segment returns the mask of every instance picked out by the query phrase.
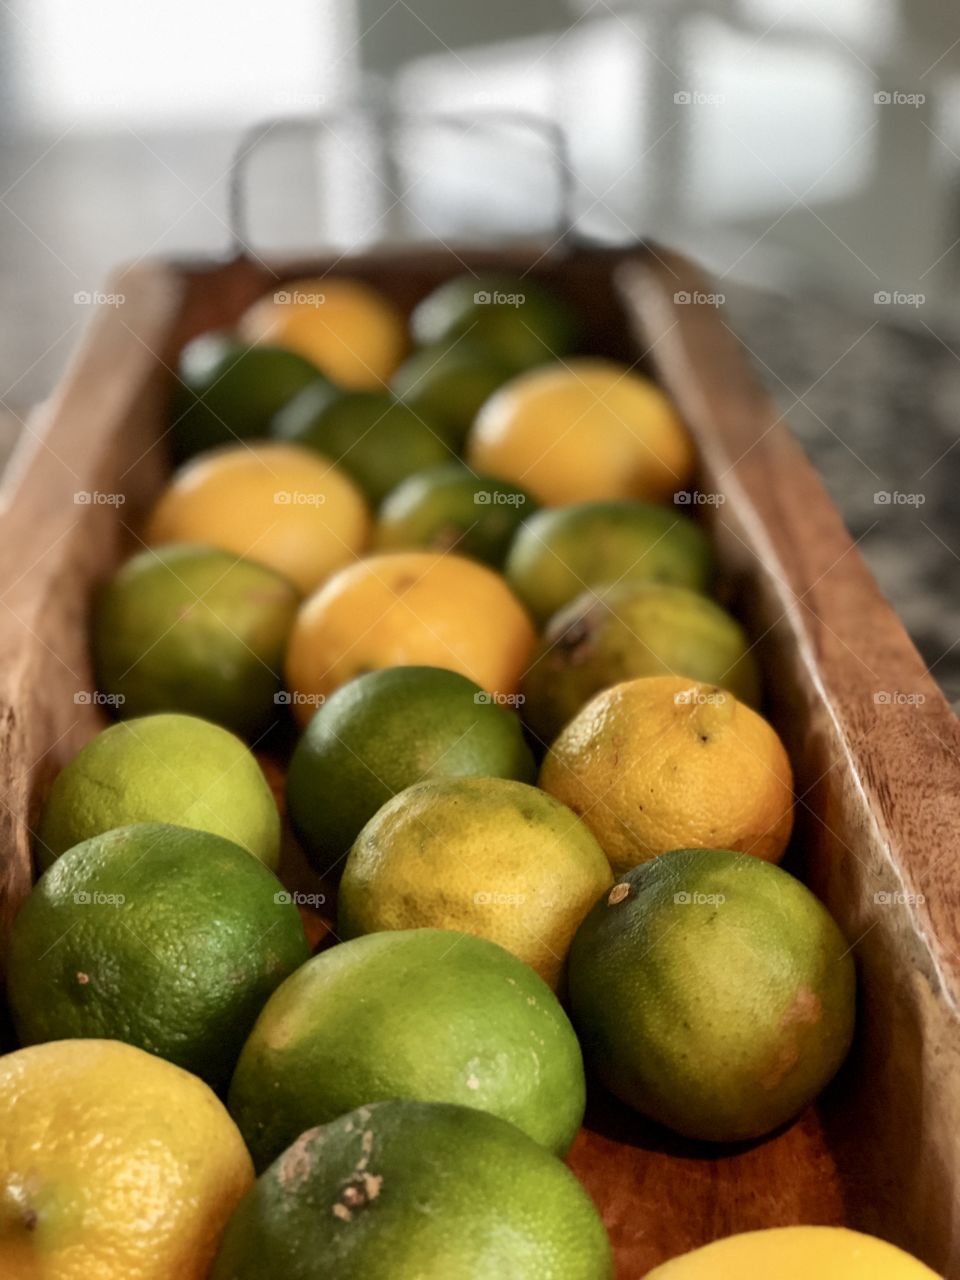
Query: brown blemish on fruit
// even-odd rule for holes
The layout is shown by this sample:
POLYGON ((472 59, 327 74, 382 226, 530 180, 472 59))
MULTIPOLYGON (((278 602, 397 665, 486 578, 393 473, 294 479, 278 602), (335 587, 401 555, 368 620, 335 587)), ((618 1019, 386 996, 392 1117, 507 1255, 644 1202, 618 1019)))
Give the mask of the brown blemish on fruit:
POLYGON ((809 987, 801 986, 797 990, 793 1000, 781 1019, 781 1026, 786 1027, 793 1025, 814 1025, 820 1021, 822 1014, 822 1005, 819 997, 809 987))
MULTIPOLYGON (((360 1136, 360 1155, 353 1172, 343 1185, 338 1200, 331 1207, 332 1214, 344 1222, 352 1222, 355 1212, 364 1208, 379 1196, 383 1181, 382 1175, 372 1174, 367 1168, 373 1148, 374 1134, 372 1129, 364 1129, 360 1136)), ((361 1107, 355 1114, 361 1124, 365 1124, 370 1118, 370 1110, 361 1107)), ((347 1124, 347 1131, 353 1131, 353 1120, 347 1124)))
POLYGON ((382 1175, 370 1173, 366 1168, 370 1153, 373 1136, 371 1131, 366 1131, 362 1137, 363 1154, 355 1171, 341 1189, 339 1200, 332 1206, 332 1212, 341 1220, 347 1222, 352 1221, 355 1212, 364 1208, 379 1196, 383 1182, 382 1175))
POLYGON ((320 1129, 314 1128, 303 1133, 286 1151, 279 1161, 276 1175, 277 1181, 284 1190, 296 1191, 310 1176, 314 1164, 313 1150, 320 1129))
POLYGON ((549 665, 556 669, 579 666, 591 658, 595 650, 597 633, 610 609, 601 600, 596 599, 565 627, 557 637, 548 630, 546 638, 552 645, 549 657, 549 665))
POLYGON ((38 1224, 38 1216, 37 1211, 31 1208, 24 1211, 22 1219, 24 1228, 29 1232, 34 1231, 38 1224))
POLYGON ((769 1069, 759 1082, 765 1089, 774 1089, 782 1082, 799 1060, 801 1049, 798 1031, 800 1027, 816 1025, 822 1017, 822 1004, 819 997, 810 988, 802 986, 797 989, 792 1001, 781 1017, 780 1028, 784 1034, 784 1038, 769 1069))
POLYGON ((362 1156, 357 1166, 358 1171, 365 1169, 368 1164, 373 1144, 373 1131, 368 1129, 364 1131, 361 1137, 361 1144, 362 1156))
POLYGON ((364 1172, 356 1175, 354 1179, 345 1186, 341 1194, 341 1203, 352 1209, 362 1207, 379 1196, 383 1180, 382 1175, 376 1175, 364 1172))
POLYGON ((631 886, 627 883, 621 882, 612 887, 607 898, 607 906, 613 906, 622 902, 630 896, 632 892, 631 886))
POLYGON ((85 985, 89 983, 90 979, 88 974, 79 970, 76 975, 76 980, 78 984, 85 985))

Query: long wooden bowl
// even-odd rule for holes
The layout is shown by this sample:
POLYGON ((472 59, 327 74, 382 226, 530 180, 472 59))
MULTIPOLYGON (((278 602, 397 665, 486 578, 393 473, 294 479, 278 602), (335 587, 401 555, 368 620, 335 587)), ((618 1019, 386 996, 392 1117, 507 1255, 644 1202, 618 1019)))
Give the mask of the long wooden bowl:
MULTIPOLYGON (((416 249, 329 262, 148 264, 121 275, 108 289, 126 302, 98 310, 59 388, 33 419, 0 493, 0 710, 5 784, 0 815, 5 853, 0 871, 0 940, 32 881, 31 830, 51 776, 104 722, 95 698, 87 644, 89 605, 98 586, 137 541, 139 521, 169 468, 163 440, 173 365, 182 342, 205 328, 229 325, 255 296, 296 274, 331 270, 368 279, 407 310, 437 282, 470 266, 531 270, 571 297, 590 319, 589 349, 643 362, 673 395, 700 444, 698 488, 735 606, 756 639, 765 670, 769 713, 789 746, 797 775, 799 819, 790 863, 822 896, 849 937, 861 979, 859 1032, 852 1057, 825 1097, 786 1130, 743 1149, 711 1149, 672 1138, 597 1093, 570 1160, 603 1211, 616 1248, 619 1277, 634 1280, 668 1257, 734 1231, 793 1223, 844 1223, 885 1236, 915 1253, 944 1275, 960 1280, 960 985, 960 776, 958 723, 862 561, 825 490, 754 379, 739 343, 715 307, 682 300, 709 292, 709 284, 688 261, 650 245, 621 251, 581 249, 546 257, 539 248, 491 252, 416 249)), ((307 874, 290 850, 286 873, 294 884, 307 874)))

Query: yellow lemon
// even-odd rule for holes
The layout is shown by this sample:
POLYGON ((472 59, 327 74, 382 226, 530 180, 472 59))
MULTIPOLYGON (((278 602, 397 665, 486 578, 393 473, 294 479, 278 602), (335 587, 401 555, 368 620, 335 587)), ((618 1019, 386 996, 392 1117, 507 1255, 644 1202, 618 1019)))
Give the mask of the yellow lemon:
POLYGON ((608 861, 587 827, 564 806, 535 787, 509 779, 477 777, 427 780, 398 793, 362 829, 349 855, 338 892, 339 932, 344 937, 392 929, 435 927, 475 934, 500 944, 531 965, 550 986, 557 988, 572 939, 582 919, 613 881, 608 861))
POLYGON ((287 681, 298 716, 305 721, 314 713, 318 700, 360 673, 382 668, 411 665, 432 666, 458 671, 504 702, 513 697, 535 643, 535 631, 526 613, 500 576, 483 565, 453 554, 406 552, 371 556, 341 571, 303 604, 295 622, 286 660, 287 681))
POLYGON ((341 387, 354 390, 381 389, 404 359, 408 344, 405 319, 391 301, 365 283, 353 279, 327 276, 295 280, 256 301, 246 312, 239 323, 239 335, 248 342, 285 348, 304 356, 341 387))
POLYGON ((371 521, 366 504, 356 485, 327 459, 304 447, 277 443, 225 447, 199 456, 177 471, 155 507, 148 524, 147 539, 151 544, 182 543, 205 544, 263 564, 286 576, 303 592, 311 591, 333 571, 356 558, 367 542, 371 521))
POLYGON ((649 1273, 648 1280, 773 1280, 878 1280, 937 1280, 936 1273, 911 1256, 885 1241, 844 1228, 817 1226, 794 1226, 755 1231, 728 1237, 667 1262, 649 1273))
POLYGON ((210 1088, 191 1073, 140 1049, 116 1041, 79 1039, 50 1042, 0 1057, 0 1276, 13 1280, 204 1280, 234 1207, 253 1181, 252 1162, 235 1124, 210 1088))
POLYGON ((524 487, 544 504, 558 506, 596 499, 642 499, 664 502, 689 482, 696 458, 692 439, 666 395, 648 378, 610 360, 578 358, 537 368, 505 384, 482 408, 467 439, 467 459, 475 469, 502 477, 524 487))
POLYGON ((792 771, 786 751, 772 725, 726 690, 670 675, 642 678, 618 684, 594 697, 556 738, 543 762, 539 784, 584 818, 617 872, 671 850, 695 848, 727 849, 778 861, 785 849, 793 823, 792 771))

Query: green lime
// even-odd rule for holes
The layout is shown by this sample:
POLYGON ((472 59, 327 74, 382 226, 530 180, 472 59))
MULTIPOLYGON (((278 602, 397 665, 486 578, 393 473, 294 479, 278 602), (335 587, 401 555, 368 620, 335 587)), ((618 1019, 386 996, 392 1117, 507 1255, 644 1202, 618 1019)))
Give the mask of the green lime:
POLYGON ((826 909, 803 884, 772 863, 743 853, 703 848, 667 852, 626 873, 583 920, 568 958, 571 1011, 588 1061, 603 1083, 629 1106, 689 1137, 722 1142, 748 1140, 766 1134, 796 1116, 830 1080, 847 1054, 854 1026, 855 976, 850 947, 826 909))
POLYGON ((215 721, 247 737, 259 734, 277 718, 283 658, 301 597, 294 586, 275 571, 222 550, 183 544, 173 544, 139 553, 121 567, 102 596, 94 618, 93 647, 99 688, 126 718, 161 711, 179 711, 215 721))
POLYGON ((264 1008, 242 1052, 230 1088, 228 1105, 259 1169, 274 1159, 309 1125, 325 1123, 361 1104, 397 1097, 455 1103, 500 1115, 547 1148, 561 1154, 569 1148, 582 1120, 586 1091, 580 1051, 574 1032, 555 995, 529 966, 491 941, 461 933, 425 928, 370 934, 336 946, 312 958, 278 988, 264 1008))
POLYGON ((516 714, 468 678, 443 668, 406 666, 368 672, 342 686, 322 704, 308 724, 293 755, 287 779, 287 809, 294 831, 316 868, 326 872, 342 861, 363 825, 395 794, 424 779, 479 776, 511 778, 533 783, 537 770, 516 714))
POLYGON ((481 406, 514 372, 510 365, 480 346, 460 341, 451 346, 444 344, 421 348, 408 357, 392 377, 391 388, 395 395, 436 426, 452 449, 461 451, 470 427, 481 406))
POLYGON ((345 392, 317 385, 301 393, 275 417, 271 432, 275 437, 315 449, 351 476, 375 507, 397 483, 416 472, 450 460, 453 454, 439 430, 417 411, 384 392, 345 392))
POLYGON ((245 1039, 268 995, 309 956, 298 910, 275 876, 244 849, 217 835, 155 822, 120 827, 72 847, 44 873, 20 910, 12 930, 8 966, 8 990, 15 1026, 22 1045, 69 1038, 122 1040, 175 1062, 218 1088, 226 1083, 245 1039))
POLYGON ((511 1124, 468 1107, 391 1099, 361 1107, 321 1127, 308 1130, 272 1164, 238 1205, 223 1237, 210 1280, 408 1280, 503 1280, 613 1280, 611 1251, 603 1223, 585 1191, 567 1167, 511 1124))
POLYGON ((281 828, 279 813, 269 786, 253 754, 240 739, 218 725, 186 714, 157 714, 116 723, 88 742, 56 776, 44 809, 37 842, 38 859, 44 868, 73 845, 117 827, 146 822, 159 822, 206 831, 231 839, 275 871, 279 859, 281 828))
POLYGON ((540 741, 548 744, 593 695, 616 684, 639 677, 675 674, 727 689, 739 699, 755 706, 759 700, 759 673, 747 635, 737 621, 715 601, 693 590, 661 583, 628 582, 584 593, 552 617, 522 682, 524 719, 540 741))
POLYGON ((522 525, 507 557, 504 572, 515 593, 541 624, 588 588, 627 582, 658 581, 705 591, 714 574, 714 561, 708 538, 701 528, 687 517, 662 506, 632 500, 602 500, 540 510, 522 525))
POLYGON ((245 346, 224 333, 206 333, 187 344, 181 353, 171 409, 172 439, 178 461, 222 444, 267 436, 271 419, 296 394, 313 383, 326 381, 319 369, 308 360, 293 351, 271 346, 245 346))
POLYGON ((523 489, 495 477, 479 475, 455 463, 430 469, 409 477, 392 490, 380 508, 375 536, 376 546, 383 551, 417 547, 434 550, 454 550, 497 568, 502 564, 515 534, 523 520, 538 508, 535 500, 523 489))
POLYGON ((410 318, 414 339, 419 346, 449 346, 464 338, 473 346, 482 348, 515 372, 561 357, 573 351, 579 335, 579 319, 567 302, 528 275, 518 276, 502 273, 470 273, 447 280, 420 302, 410 318))

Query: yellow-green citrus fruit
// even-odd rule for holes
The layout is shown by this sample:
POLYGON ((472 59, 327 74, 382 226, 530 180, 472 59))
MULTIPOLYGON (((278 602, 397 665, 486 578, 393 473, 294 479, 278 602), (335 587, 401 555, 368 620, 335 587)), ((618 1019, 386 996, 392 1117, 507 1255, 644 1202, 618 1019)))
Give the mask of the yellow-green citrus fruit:
POLYGON ((151 544, 190 543, 213 546, 266 566, 290 580, 303 593, 314 589, 336 569, 357 559, 369 536, 369 517, 365 500, 354 482, 328 460, 305 447, 274 441, 223 447, 193 459, 178 470, 156 504, 148 522, 146 540, 151 544))
POLYGON ((422 1280, 428 1277, 471 1280, 613 1280, 611 1252, 602 1221, 584 1190, 562 1163, 510 1123, 467 1107, 393 1099, 362 1107, 325 1125, 305 1131, 266 1171, 238 1207, 225 1234, 210 1280, 422 1280))
POLYGON ((461 341, 484 350, 513 370, 520 370, 564 356, 572 350, 578 337, 579 321, 569 304, 530 276, 515 276, 503 273, 470 273, 447 280, 420 302, 411 317, 411 328, 417 344, 451 348, 461 341))
POLYGON ((789 757, 775 730, 768 722, 724 689, 675 676, 651 676, 627 681, 595 695, 561 732, 544 757, 538 784, 580 815, 593 832, 616 872, 662 853, 680 847, 728 848, 776 862, 784 853, 793 826, 793 782, 789 757))
POLYGON ((696 454, 687 429, 664 392, 645 376, 612 361, 581 357, 531 370, 507 383, 485 403, 467 437, 466 460, 477 470, 498 475, 529 490, 543 505, 560 506, 595 499, 637 499, 667 501, 690 482, 696 454))
POLYGON ((581 1053, 574 1032, 556 997, 531 968, 493 942, 437 928, 371 934, 341 944, 312 958, 278 988, 263 1010, 243 1050, 229 1091, 229 1105, 258 1167, 262 1169, 311 1124, 324 1123, 364 1103, 394 1098, 454 1103, 499 1115, 559 1155, 569 1148, 583 1117, 585 1090, 581 1053))
POLYGON ((386 551, 417 547, 438 551, 453 551, 499 568, 502 564, 516 532, 538 506, 531 496, 517 486, 490 476, 477 475, 461 465, 453 464, 431 469, 410 477, 391 491, 379 510, 374 539, 377 549, 386 551))
POLYGON ((531 515, 521 526, 507 556, 503 572, 514 591, 540 625, 588 588, 645 581, 663 582, 701 591, 708 589, 715 569, 709 541, 699 525, 670 508, 637 501, 587 501, 569 506, 545 508, 531 515))
POLYGON ((0 1275, 12 1280, 206 1280, 226 1222, 253 1179, 252 1165, 237 1128, 214 1093, 197 1076, 116 1040, 67 1040, 22 1049, 0 1058, 0 1275))
POLYGON ((378 389, 389 380, 406 353, 408 341, 403 317, 391 300, 361 280, 330 275, 289 281, 254 303, 242 316, 238 330, 243 341, 292 349, 311 361, 332 381, 348 389, 378 389))
POLYGON ((309 954, 299 912, 272 873, 240 847, 216 835, 156 822, 119 828, 88 840, 63 854, 39 880, 14 920, 8 959, 8 990, 14 1022, 22 1044, 72 1038, 116 1038, 171 1060, 218 1087, 225 1085, 246 1037, 267 997, 309 954))
POLYGON ((247 347, 223 333, 206 333, 189 342, 181 352, 171 407, 171 437, 178 460, 224 444, 266 436, 273 416, 304 387, 325 379, 316 366, 296 353, 274 347, 247 347))
POLYGON ((441 668, 400 666, 367 673, 340 687, 323 703, 306 728, 294 752, 287 775, 287 812, 296 835, 319 871, 331 871, 342 862, 364 824, 393 796, 423 779, 474 776, 514 778, 533 783, 537 770, 516 713, 462 675, 441 668))
POLYGON ((937 1280, 937 1274, 916 1259, 883 1240, 844 1228, 821 1226, 792 1226, 749 1232, 725 1238, 667 1262, 649 1273, 648 1280, 773 1280, 882 1280, 937 1280))
POLYGON ((420 471, 448 462, 454 455, 435 424, 412 407, 383 392, 344 392, 317 384, 297 396, 275 417, 271 430, 273 437, 312 449, 332 461, 357 484, 375 508, 398 483, 420 471))
POLYGON ((274 571, 215 548, 174 545, 140 553, 123 564, 109 584, 96 607, 93 632, 94 661, 100 690, 123 717, 136 717, 155 712, 183 712, 214 721, 248 738, 260 734, 277 718, 284 653, 301 598, 295 587, 274 571))
POLYGON ((847 1054, 854 1027, 855 977, 849 945, 825 908, 804 885, 773 864, 728 850, 690 849, 671 851, 626 873, 599 901, 578 930, 569 957, 569 1005, 589 1066, 612 1092, 641 1113, 688 1137, 718 1142, 756 1139, 794 1118, 829 1082, 847 1054))
POLYGON ((254 756, 240 739, 212 722, 181 714, 158 714, 116 723, 88 742, 57 775, 47 799, 37 839, 37 855, 43 868, 72 846, 116 827, 145 822, 160 822, 206 831, 232 840, 275 871, 279 859, 281 828, 279 813, 269 786, 254 756))
POLYGON ((687 588, 655 583, 622 583, 616 586, 586 592, 552 618, 521 685, 524 719, 540 741, 547 745, 595 693, 635 677, 675 674, 722 687, 750 705, 759 699, 759 672, 746 634, 738 622, 717 603, 687 588))
POLYGON ((564 806, 538 789, 516 781, 494 778, 451 778, 421 782, 396 796, 373 816, 360 833, 346 862, 338 898, 339 933, 345 937, 382 930, 432 927, 459 930, 490 939, 531 965, 550 986, 558 986, 572 937, 584 916, 612 880, 609 863, 588 828, 564 806))

